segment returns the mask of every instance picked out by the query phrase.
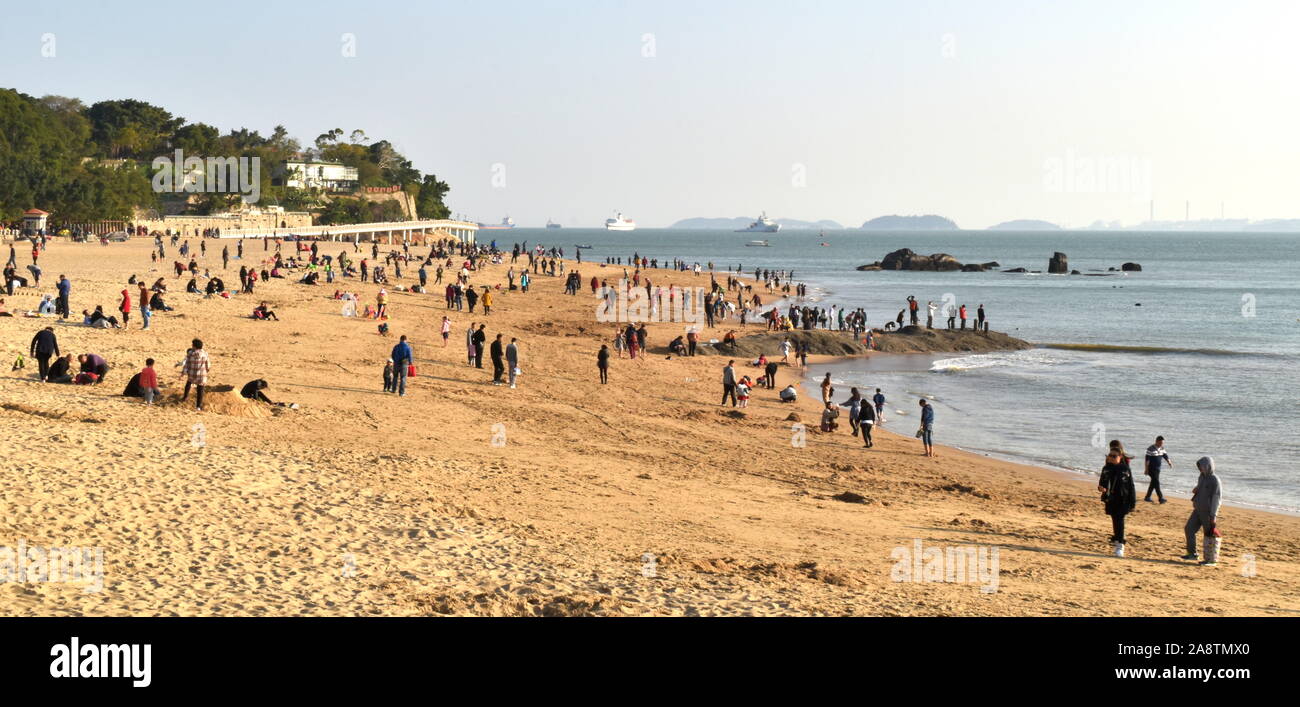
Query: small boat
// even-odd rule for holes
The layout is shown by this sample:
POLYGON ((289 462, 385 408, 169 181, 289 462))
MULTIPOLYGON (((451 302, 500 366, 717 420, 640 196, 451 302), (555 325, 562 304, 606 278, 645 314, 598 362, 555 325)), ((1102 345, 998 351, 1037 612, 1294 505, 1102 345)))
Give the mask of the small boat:
POLYGON ((562 228, 562 225, 554 222, 548 218, 547 222, 545 226, 548 229, 558 229, 562 228))
POLYGON ((754 240, 756 241, 751 241, 745 244, 748 247, 770 247, 770 243, 766 240, 754 240))
POLYGON ((830 244, 826 242, 822 242, 821 244, 820 242, 820 246, 824 247, 828 247, 830 244))
POLYGON ((575 244, 575 248, 580 249, 591 249, 593 245, 587 244, 575 244))

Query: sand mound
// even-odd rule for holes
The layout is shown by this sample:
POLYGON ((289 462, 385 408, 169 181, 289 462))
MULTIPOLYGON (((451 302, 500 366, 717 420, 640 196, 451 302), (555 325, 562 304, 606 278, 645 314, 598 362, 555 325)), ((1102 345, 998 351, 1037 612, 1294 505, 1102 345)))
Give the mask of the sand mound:
MULTIPOLYGON (((230 385, 212 385, 205 390, 204 401, 204 411, 228 416, 252 418, 268 418, 273 416, 272 408, 264 403, 241 397, 230 385)), ((193 393, 189 400, 181 401, 181 391, 171 391, 158 403, 165 406, 194 406, 193 393)))

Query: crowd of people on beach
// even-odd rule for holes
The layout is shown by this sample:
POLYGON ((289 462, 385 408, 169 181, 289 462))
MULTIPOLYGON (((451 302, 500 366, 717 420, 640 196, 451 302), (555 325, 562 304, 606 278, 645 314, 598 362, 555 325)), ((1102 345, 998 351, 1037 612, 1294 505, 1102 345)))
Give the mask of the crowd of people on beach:
MULTIPOLYGON (((621 278, 582 275, 580 256, 570 269, 562 248, 515 244, 510 251, 448 238, 429 242, 427 254, 414 254, 408 241, 382 255, 376 242, 364 254, 360 241, 332 256, 321 253, 320 242, 290 241, 295 251, 285 256, 283 239, 263 237, 260 262, 246 263, 246 238, 221 246, 219 273, 199 264, 207 261, 209 232, 201 234, 197 254, 181 233, 154 234, 150 269, 162 269, 169 243, 181 257, 170 266, 176 280, 188 275, 186 293, 209 299, 255 294, 256 284, 283 278, 305 286, 348 280, 380 287, 373 303, 358 311, 359 295, 347 288, 336 289, 333 298, 344 301, 343 315, 373 319, 380 335, 388 336, 391 312, 387 289, 425 295, 431 285, 442 295, 448 315, 442 315, 437 330, 445 348, 456 325, 450 315, 466 311, 478 318, 464 329, 465 365, 482 371, 486 357, 492 368, 491 385, 516 388, 522 371, 520 339, 487 329, 500 292, 528 294, 536 276, 562 279, 564 294, 576 297, 588 288, 608 312, 635 288, 644 288, 654 322, 660 308, 696 306, 703 316, 666 344, 667 358, 698 356, 705 329, 728 328, 722 339, 706 342, 721 350, 737 350, 738 330, 762 320, 768 332, 838 331, 874 349, 876 334, 921 324, 922 304, 910 295, 896 317, 878 328, 869 327, 864 307, 823 306, 807 301, 807 288, 788 270, 754 269, 752 285, 743 281, 739 264, 719 275, 714 264, 634 256, 606 258, 599 268, 621 268, 621 278), (708 277, 708 287, 694 288, 651 282, 655 269, 708 277), (506 264, 505 283, 485 283, 474 279, 486 264, 506 264), (220 273, 230 269, 232 260, 240 261, 237 292, 228 292, 220 273), (414 264, 418 285, 402 282, 414 264), (764 305, 764 295, 783 301, 764 305)), ((780 360, 762 353, 750 362, 756 373, 737 373, 735 358, 722 367, 722 404, 744 409, 763 390, 777 391, 780 366, 807 368, 810 345, 786 336, 779 345, 780 360)), ((108 359, 98 353, 64 354, 53 326, 38 330, 26 350, 36 361, 40 382, 101 385, 111 370, 108 359)), ((886 396, 879 387, 869 396, 854 386, 846 399, 837 401, 830 373, 821 381, 820 433, 835 434, 845 409, 850 435, 873 449, 873 430, 886 422, 886 396)), ((106 313, 102 304, 81 311, 83 326, 124 330, 137 312, 141 329, 148 329, 154 312, 173 312, 165 276, 150 284, 133 274, 117 295, 116 315, 106 313)), ((1118 440, 1112 442, 1098 484, 1106 514, 1111 515, 1114 555, 1125 556, 1125 519, 1137 506, 1130 456, 1118 440)), ((1185 528, 1188 560, 1198 560, 1196 534, 1204 534, 1204 565, 1217 562, 1220 533, 1216 524, 1221 493, 1212 458, 1204 457, 1196 465, 1201 475, 1193 499, 1194 511, 1185 528)), ((620 323, 595 353, 599 384, 608 384, 612 359, 626 357, 644 365, 651 338, 645 320, 620 323)), ((193 390, 196 410, 203 410, 211 374, 211 360, 202 340, 195 338, 177 366, 184 387, 176 402, 184 404, 193 390)), ((415 351, 406 333, 392 347, 382 373, 383 392, 406 398, 411 378, 417 375, 415 351)), ((31 237, 31 281, 17 274, 17 251, 12 244, 4 272, 6 293, 40 284, 39 260, 50 239, 31 237)), ((151 406, 162 396, 155 359, 147 358, 122 392, 151 406)), ((61 273, 54 288, 28 316, 69 319, 73 283, 61 273)), ((1144 501, 1166 503, 1159 479, 1161 471, 1172 466, 1161 437, 1147 451, 1144 469, 1150 480, 1144 501)), ((934 457, 935 406, 921 396, 916 434, 923 456, 934 457)), ((266 395, 269 383, 259 377, 240 388, 240 397, 275 405, 266 395)), ((968 306, 953 304, 946 310, 948 330, 967 329, 968 306)), ((264 299, 248 315, 258 321, 280 321, 280 316, 264 299)), ((775 402, 794 403, 799 396, 794 380, 775 393, 775 402)), ((924 305, 925 327, 932 330, 939 307, 932 300, 924 305)), ((983 303, 975 312, 975 331, 989 331, 983 303)), ((25 365, 21 355, 14 369, 25 365)))

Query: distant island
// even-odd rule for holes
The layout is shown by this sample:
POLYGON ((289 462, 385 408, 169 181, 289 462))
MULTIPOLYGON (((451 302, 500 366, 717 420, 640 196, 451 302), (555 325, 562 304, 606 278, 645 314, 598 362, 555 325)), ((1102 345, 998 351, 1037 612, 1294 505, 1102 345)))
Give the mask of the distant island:
POLYGON ((1020 219, 1004 222, 991 226, 986 230, 1014 230, 1029 231, 1060 230, 1060 226, 1047 221, 1030 219, 1020 219))
MULTIPOLYGON (((732 218, 720 217, 715 218, 701 217, 682 219, 671 225, 670 228, 714 230, 739 230, 745 228, 755 221, 755 217, 741 217, 732 218)), ((780 218, 774 220, 785 229, 844 229, 842 225, 832 220, 805 221, 796 219, 780 218)))
POLYGON ((909 216, 889 215, 875 218, 863 223, 861 228, 867 230, 959 230, 958 224, 949 219, 936 215, 915 215, 909 216))

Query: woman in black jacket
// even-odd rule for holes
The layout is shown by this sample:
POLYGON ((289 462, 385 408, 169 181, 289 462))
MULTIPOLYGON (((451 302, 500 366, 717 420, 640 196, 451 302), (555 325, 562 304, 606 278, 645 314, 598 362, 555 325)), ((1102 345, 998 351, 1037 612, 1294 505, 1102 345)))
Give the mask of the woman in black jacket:
POLYGON ((1112 517, 1114 551, 1115 557, 1123 557, 1125 550, 1125 516, 1134 510, 1136 505, 1136 492, 1130 467, 1130 456, 1126 454, 1121 444, 1116 440, 1111 443, 1111 447, 1101 474, 1098 486, 1106 513, 1112 517))

